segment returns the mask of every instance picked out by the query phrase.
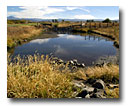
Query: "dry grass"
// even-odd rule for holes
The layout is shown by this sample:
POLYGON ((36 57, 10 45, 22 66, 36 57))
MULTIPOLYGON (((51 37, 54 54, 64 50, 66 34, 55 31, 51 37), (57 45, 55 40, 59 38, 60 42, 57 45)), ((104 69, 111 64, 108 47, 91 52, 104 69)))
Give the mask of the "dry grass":
MULTIPOLYGON (((9 98, 72 98, 73 96, 74 91, 74 87, 73 83, 74 79, 82 79, 86 80, 90 78, 98 78, 102 79, 107 83, 113 82, 113 79, 115 79, 116 83, 118 83, 119 77, 119 67, 115 65, 102 67, 93 67, 86 69, 88 70, 82 69, 78 69, 77 71, 73 72, 71 72, 67 66, 61 71, 60 72, 60 67, 62 67, 62 65, 58 65, 56 64, 54 65, 50 64, 50 58, 48 58, 48 55, 44 60, 44 56, 40 56, 37 55, 33 56, 28 56, 28 60, 24 60, 19 57, 16 57, 15 60, 17 61, 12 63, 9 56, 8 56, 7 75, 7 94, 9 98)), ((110 95, 110 90, 106 88, 107 89, 107 93, 109 97, 115 97, 116 93, 118 96, 117 90, 115 90, 114 89, 113 94, 110 95)), ((75 88, 76 89, 79 91, 81 89, 75 88)))
POLYGON ((7 47, 10 48, 15 46, 19 43, 23 42, 25 40, 31 39, 32 37, 41 33, 42 31, 42 29, 39 29, 33 26, 17 26, 13 27, 8 27, 7 30, 7 47))
POLYGON ((33 56, 35 57, 29 56, 27 60, 23 62, 23 60, 19 57, 15 58, 17 59, 17 62, 15 63, 11 63, 9 60, 11 59, 8 59, 8 63, 7 70, 8 68, 7 75, 7 94, 9 98, 69 98, 73 97, 73 89, 72 78, 75 77, 76 73, 72 74, 68 71, 68 69, 63 70, 63 72, 60 72, 58 64, 53 67, 49 62, 50 61, 48 57, 45 60, 43 56, 42 56, 40 60, 39 60, 38 56, 33 56), (43 60, 45 61, 40 61, 43 60), (26 64, 28 65, 25 65, 26 64))
POLYGON ((107 98, 119 98, 119 88, 109 89, 108 90, 107 86, 105 90, 107 94, 107 98))
POLYGON ((101 79, 107 83, 112 83, 110 82, 115 83, 119 83, 119 66, 117 65, 111 65, 111 66, 97 67, 88 68, 86 72, 86 73, 88 76, 88 78, 101 79))
POLYGON ((95 32, 99 32, 97 33, 104 34, 110 36, 111 36, 116 39, 115 40, 119 45, 119 23, 114 23, 114 26, 113 23, 107 23, 93 22, 89 23, 89 22, 85 24, 86 25, 81 28, 82 27, 77 27, 73 29, 80 32, 88 32, 88 30, 93 30, 95 32))
MULTIPOLYGON (((87 78, 97 79, 101 79, 107 84, 111 84, 111 83, 115 84, 119 84, 119 66, 117 65, 110 65, 112 66, 97 67, 88 68, 88 71, 87 69, 86 74, 89 76, 87 78)), ((105 91, 107 95, 105 96, 108 98, 119 98, 119 88, 112 88, 112 89, 107 87, 106 85, 105 91)))
POLYGON ((101 28, 96 29, 102 33, 107 33, 105 34, 109 35, 113 36, 116 40, 116 42, 117 40, 119 44, 119 26, 112 26, 114 27, 102 28, 101 28))

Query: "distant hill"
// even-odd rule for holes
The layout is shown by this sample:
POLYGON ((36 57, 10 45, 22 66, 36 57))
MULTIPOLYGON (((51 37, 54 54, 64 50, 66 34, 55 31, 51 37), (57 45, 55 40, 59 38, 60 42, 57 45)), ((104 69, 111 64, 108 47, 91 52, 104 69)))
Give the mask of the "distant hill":
MULTIPOLYGON (((33 18, 17 18, 13 16, 9 16, 8 15, 7 20, 28 20, 34 22, 47 21, 52 21, 54 19, 47 19, 33 18)), ((56 19, 59 21, 63 21, 61 20, 68 21, 75 21, 73 22, 80 21, 87 21, 89 19, 56 19)), ((92 19, 95 21, 103 21, 103 19, 92 19)), ((119 23, 119 20, 111 20, 114 21, 118 21, 119 23)), ((91 18, 90 20, 92 20, 91 18)))

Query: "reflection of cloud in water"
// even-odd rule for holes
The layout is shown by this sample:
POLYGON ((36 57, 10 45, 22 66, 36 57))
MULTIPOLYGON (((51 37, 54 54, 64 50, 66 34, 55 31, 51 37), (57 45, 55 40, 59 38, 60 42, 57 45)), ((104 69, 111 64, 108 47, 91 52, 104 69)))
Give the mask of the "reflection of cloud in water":
POLYGON ((68 39, 72 39, 83 40, 83 37, 71 35, 67 35, 66 38, 68 39))
POLYGON ((46 43, 51 39, 38 39, 30 41, 30 43, 36 43, 41 44, 46 43))
POLYGON ((66 34, 58 34, 57 36, 61 37, 66 36, 66 34))
POLYGON ((54 46, 56 49, 55 54, 68 54, 68 51, 67 51, 59 45, 54 45, 54 46))

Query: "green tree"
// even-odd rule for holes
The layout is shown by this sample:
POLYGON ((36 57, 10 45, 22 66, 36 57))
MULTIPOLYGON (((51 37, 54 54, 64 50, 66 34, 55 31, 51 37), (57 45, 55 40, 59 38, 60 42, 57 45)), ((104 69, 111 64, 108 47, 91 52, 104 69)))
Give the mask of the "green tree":
POLYGON ((105 23, 111 23, 111 20, 108 18, 107 18, 103 21, 101 22, 105 23))

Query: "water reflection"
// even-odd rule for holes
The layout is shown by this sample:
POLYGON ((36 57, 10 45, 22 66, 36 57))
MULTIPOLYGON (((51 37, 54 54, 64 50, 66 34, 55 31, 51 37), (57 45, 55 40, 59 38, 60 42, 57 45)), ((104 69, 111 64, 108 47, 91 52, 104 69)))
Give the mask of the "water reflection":
POLYGON ((15 48, 14 54, 13 54, 14 56, 20 54, 21 56, 26 55, 33 55, 35 52, 36 50, 40 55, 42 54, 46 55, 52 53, 53 53, 53 55, 58 57, 66 61, 73 59, 77 59, 81 64, 82 62, 85 63, 87 65, 91 65, 93 61, 94 61, 100 57, 101 56, 117 55, 116 54, 116 50, 113 45, 113 42, 109 40, 102 37, 96 36, 87 35, 87 36, 74 35, 70 34, 57 34, 58 37, 52 38, 40 39, 40 38, 33 40, 26 44, 24 44, 15 48))
POLYGON ((30 43, 35 43, 40 44, 47 43, 50 39, 51 38, 47 39, 38 39, 30 41, 30 43))

